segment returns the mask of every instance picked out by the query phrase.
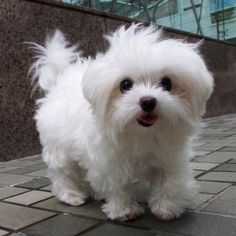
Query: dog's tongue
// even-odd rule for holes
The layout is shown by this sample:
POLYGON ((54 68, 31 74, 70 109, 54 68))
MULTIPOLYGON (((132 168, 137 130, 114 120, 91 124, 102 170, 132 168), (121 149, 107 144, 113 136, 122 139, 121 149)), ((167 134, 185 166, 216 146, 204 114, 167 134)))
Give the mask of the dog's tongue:
POLYGON ((157 116, 153 114, 142 114, 137 120, 139 124, 145 127, 149 127, 153 125, 156 121, 157 120, 157 116))

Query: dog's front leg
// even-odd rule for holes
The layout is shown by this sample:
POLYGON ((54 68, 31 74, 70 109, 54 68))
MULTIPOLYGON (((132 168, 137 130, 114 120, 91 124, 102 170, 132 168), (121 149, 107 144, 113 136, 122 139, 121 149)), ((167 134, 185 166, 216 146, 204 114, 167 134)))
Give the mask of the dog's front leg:
POLYGON ((194 198, 197 194, 198 189, 194 179, 192 175, 190 170, 185 172, 181 171, 181 173, 170 173, 162 171, 161 175, 154 187, 148 202, 152 212, 159 219, 167 221, 172 219, 177 218, 184 212, 185 208, 189 206, 194 198))
POLYGON ((103 210, 110 219, 114 219, 124 221, 135 219, 143 213, 144 213, 144 209, 131 197, 131 194, 127 186, 126 187, 122 187, 115 191, 111 191, 105 194, 106 202, 103 206, 102 208, 103 210))

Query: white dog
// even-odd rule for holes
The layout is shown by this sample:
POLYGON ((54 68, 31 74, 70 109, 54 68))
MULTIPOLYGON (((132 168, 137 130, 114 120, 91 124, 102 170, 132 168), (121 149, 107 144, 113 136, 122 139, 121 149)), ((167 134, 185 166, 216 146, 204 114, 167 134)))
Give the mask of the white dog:
POLYGON ((89 195, 89 187, 107 201, 102 208, 110 219, 127 220, 135 218, 145 211, 133 198, 130 187, 134 180, 149 181, 152 188, 148 201, 151 210, 159 219, 169 220, 179 216, 198 192, 189 165, 189 161, 192 155, 191 142, 201 126, 201 116, 204 112, 206 103, 213 91, 213 79, 197 50, 198 44, 188 44, 179 40, 161 38, 160 33, 153 25, 146 27, 139 24, 133 24, 129 28, 121 27, 114 33, 106 37, 110 46, 106 52, 97 55, 95 59, 81 57, 76 46, 70 46, 61 32, 57 31, 54 36, 46 41, 45 47, 34 44, 39 54, 31 69, 34 79, 45 93, 45 97, 39 100, 37 113, 35 117, 43 150, 43 157, 49 168, 52 184, 53 192, 59 200, 74 206, 84 204, 89 195))

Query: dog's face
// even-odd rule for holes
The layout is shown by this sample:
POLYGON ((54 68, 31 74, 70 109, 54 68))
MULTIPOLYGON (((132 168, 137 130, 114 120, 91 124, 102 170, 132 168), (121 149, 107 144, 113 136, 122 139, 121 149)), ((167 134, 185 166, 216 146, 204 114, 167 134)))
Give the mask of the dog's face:
POLYGON ((161 40, 159 36, 160 33, 152 26, 144 28, 139 25, 133 25, 127 29, 122 27, 112 35, 107 37, 111 46, 108 51, 104 54, 99 55, 90 65, 83 79, 83 90, 85 97, 90 104, 98 121, 119 132, 132 129, 141 130, 156 130, 160 126, 181 126, 182 123, 194 123, 204 113, 206 102, 212 93, 213 87, 213 79, 211 75, 208 71, 203 61, 197 52, 196 45, 191 45, 175 40, 161 40))

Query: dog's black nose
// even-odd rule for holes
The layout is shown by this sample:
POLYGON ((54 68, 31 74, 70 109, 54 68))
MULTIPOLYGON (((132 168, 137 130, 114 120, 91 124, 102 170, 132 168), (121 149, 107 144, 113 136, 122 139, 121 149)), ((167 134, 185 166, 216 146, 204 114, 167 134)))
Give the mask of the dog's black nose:
POLYGON ((142 97, 140 100, 140 105, 143 111, 147 112, 151 112, 155 109, 157 101, 156 100, 154 97, 146 96, 148 97, 142 97))

